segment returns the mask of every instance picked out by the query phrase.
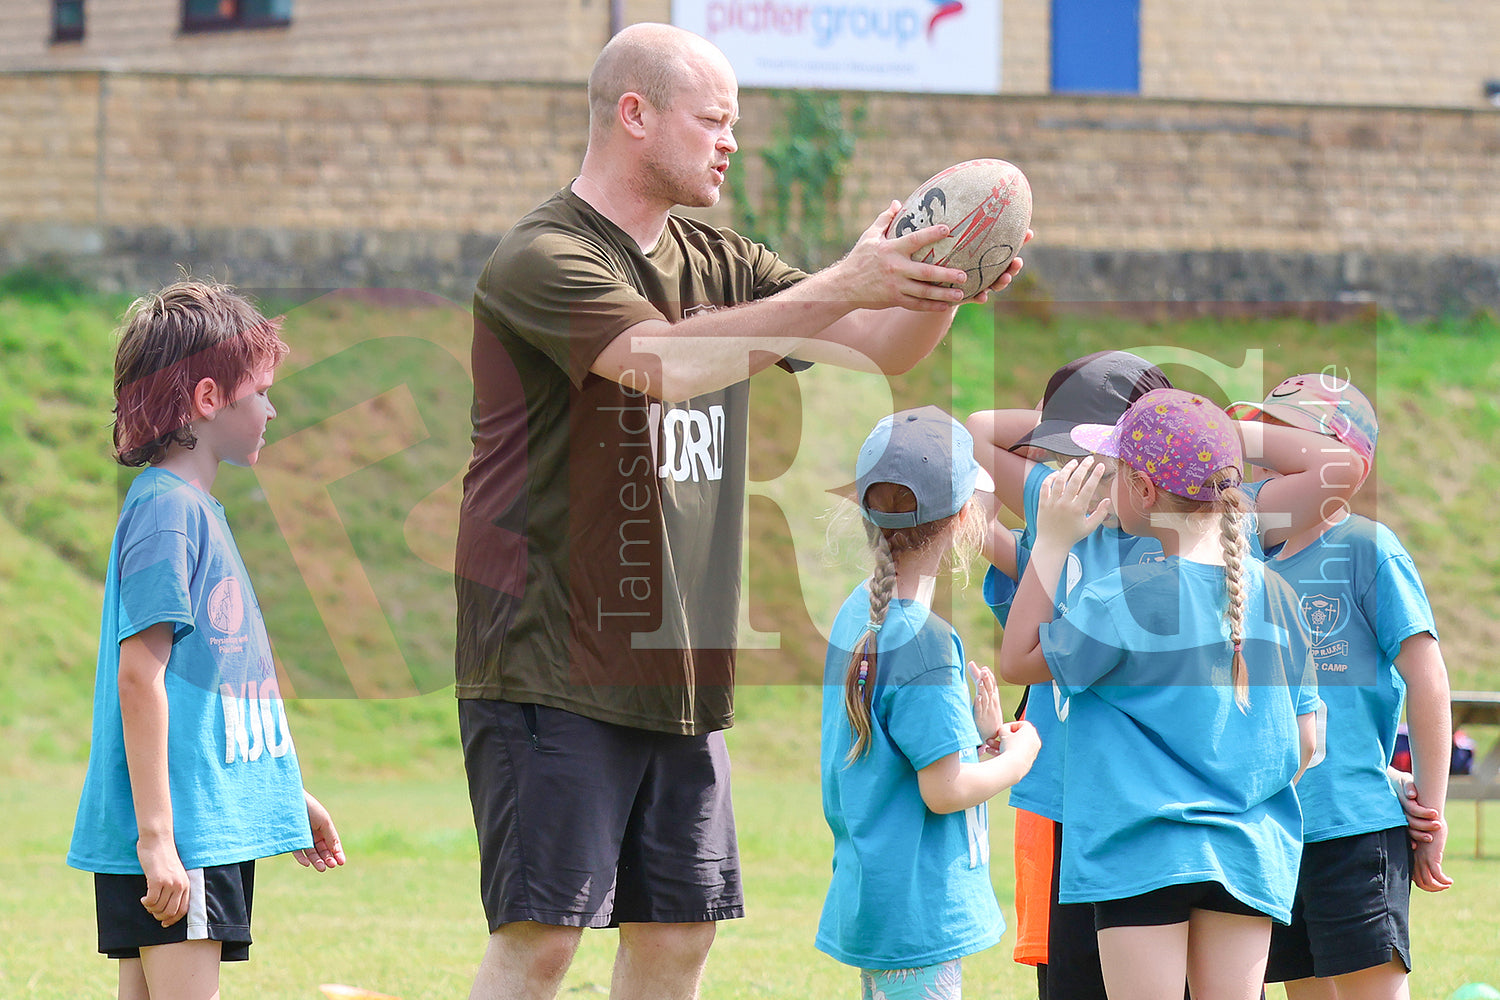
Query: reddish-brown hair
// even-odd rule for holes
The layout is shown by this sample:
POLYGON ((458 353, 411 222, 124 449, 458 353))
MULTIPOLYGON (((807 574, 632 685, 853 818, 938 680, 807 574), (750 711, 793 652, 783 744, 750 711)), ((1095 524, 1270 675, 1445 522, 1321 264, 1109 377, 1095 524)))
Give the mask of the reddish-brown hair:
POLYGON ((125 313, 118 331, 120 338, 115 360, 114 448, 116 460, 123 465, 137 467, 162 461, 173 442, 191 449, 197 441, 191 430, 193 392, 203 378, 210 378, 230 396, 258 369, 279 364, 289 351, 280 336, 281 319, 269 320, 244 296, 228 286, 211 280, 185 279, 136 300, 125 313))

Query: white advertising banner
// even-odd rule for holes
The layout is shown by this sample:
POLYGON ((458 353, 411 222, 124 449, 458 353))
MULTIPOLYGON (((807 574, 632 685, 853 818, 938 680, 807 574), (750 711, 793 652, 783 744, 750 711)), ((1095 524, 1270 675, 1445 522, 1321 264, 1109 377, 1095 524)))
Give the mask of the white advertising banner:
POLYGON ((742 86, 873 90, 948 93, 994 93, 999 91, 1001 0, 673 0, 673 23, 706 37, 726 53, 742 86))

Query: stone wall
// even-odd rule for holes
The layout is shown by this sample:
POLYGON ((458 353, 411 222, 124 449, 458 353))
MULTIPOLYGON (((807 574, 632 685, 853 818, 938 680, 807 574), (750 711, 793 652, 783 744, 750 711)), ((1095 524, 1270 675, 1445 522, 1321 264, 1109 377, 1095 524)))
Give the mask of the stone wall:
MULTIPOLYGON (((0 211, 0 268, 52 257, 111 287, 133 288, 169 279, 177 262, 256 286, 409 284, 463 299, 494 241, 530 206, 570 180, 582 156, 587 107, 582 85, 72 72, 0 74, 0 211)), ((1370 298, 1406 312, 1500 305, 1500 113, 1487 109, 1413 109, 1075 97, 928 96, 850 93, 842 101, 864 110, 840 212, 849 239, 936 169, 973 156, 1002 156, 1022 166, 1034 186, 1036 241, 1026 254, 1031 276, 1054 298, 1370 298)), ((784 112, 774 93, 745 92, 736 164, 758 199, 759 151, 775 138, 784 112)), ((726 203, 706 216, 728 225, 734 216, 726 203)))
POLYGON ((292 0, 290 24, 275 27, 189 32, 181 31, 183 0, 115 0, 85 3, 86 35, 78 42, 50 43, 50 1, 10 0, 0 6, 0 69, 116 69, 210 73, 260 73, 284 76, 378 76, 579 81, 585 79, 594 56, 609 37, 609 0, 554 0, 536 4, 470 0, 292 0))
MULTIPOLYGON (((291 0, 291 21, 281 27, 189 33, 181 32, 182 0, 115 0, 86 3, 86 34, 79 42, 51 43, 48 0, 9 0, 0 6, 0 69, 85 69, 209 73, 581 82, 614 23, 671 19, 671 0, 556 0, 543 4, 499 3, 489 0, 291 0)), ((1447 0, 1260 0, 1251 4, 1195 0, 1140 0, 1140 96, 1167 99, 1464 107, 1485 107, 1484 81, 1500 78, 1500 3, 1447 0)), ((1002 0, 1002 92, 1040 96, 1051 92, 1051 0, 1002 0)))
POLYGON ((1239 101, 1378 105, 1486 107, 1485 80, 1500 78, 1500 4, 1429 0, 1257 0, 1253 2, 1205 2, 1201 0, 1141 0, 1141 92, 1144 96, 1239 101))

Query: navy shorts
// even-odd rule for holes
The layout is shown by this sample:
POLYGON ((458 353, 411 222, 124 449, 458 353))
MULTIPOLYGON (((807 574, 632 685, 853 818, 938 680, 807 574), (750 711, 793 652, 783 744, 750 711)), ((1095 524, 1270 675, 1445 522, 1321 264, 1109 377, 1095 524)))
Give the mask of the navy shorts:
POLYGON ((210 940, 222 942, 221 962, 246 961, 252 941, 250 930, 254 877, 254 861, 187 870, 190 886, 187 916, 166 928, 140 903, 147 891, 146 876, 129 874, 96 874, 94 879, 98 925, 98 951, 113 959, 140 958, 140 948, 198 940, 210 940))
POLYGON ((1127 926, 1157 926, 1188 922, 1192 910, 1197 909, 1270 919, 1268 915, 1236 899, 1218 882, 1209 881, 1168 886, 1132 897, 1094 903, 1096 929, 1127 926))
POLYGON ((1313 977, 1333 977, 1389 964, 1394 954, 1410 971, 1409 911, 1411 856, 1406 826, 1305 844, 1290 926, 1273 926, 1266 981, 1283 982, 1313 977))
POLYGON ((491 932, 507 922, 526 921, 565 926, 606 927, 635 922, 705 922, 744 916, 743 893, 730 792, 728 756, 722 733, 688 736, 658 733, 600 722, 559 709, 479 699, 459 699, 459 721, 480 852, 481 893, 491 932))

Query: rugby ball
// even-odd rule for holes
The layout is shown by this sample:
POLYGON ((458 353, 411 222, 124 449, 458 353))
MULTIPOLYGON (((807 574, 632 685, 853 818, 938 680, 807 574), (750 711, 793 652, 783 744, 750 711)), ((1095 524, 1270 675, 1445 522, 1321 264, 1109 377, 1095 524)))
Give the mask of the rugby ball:
POLYGON ((892 239, 931 225, 947 224, 951 235, 913 254, 915 260, 965 270, 969 276, 962 286, 967 299, 994 284, 1018 253, 1032 218, 1032 193, 1024 173, 1008 161, 987 158, 970 160, 950 166, 924 182, 907 198, 886 232, 892 239))

